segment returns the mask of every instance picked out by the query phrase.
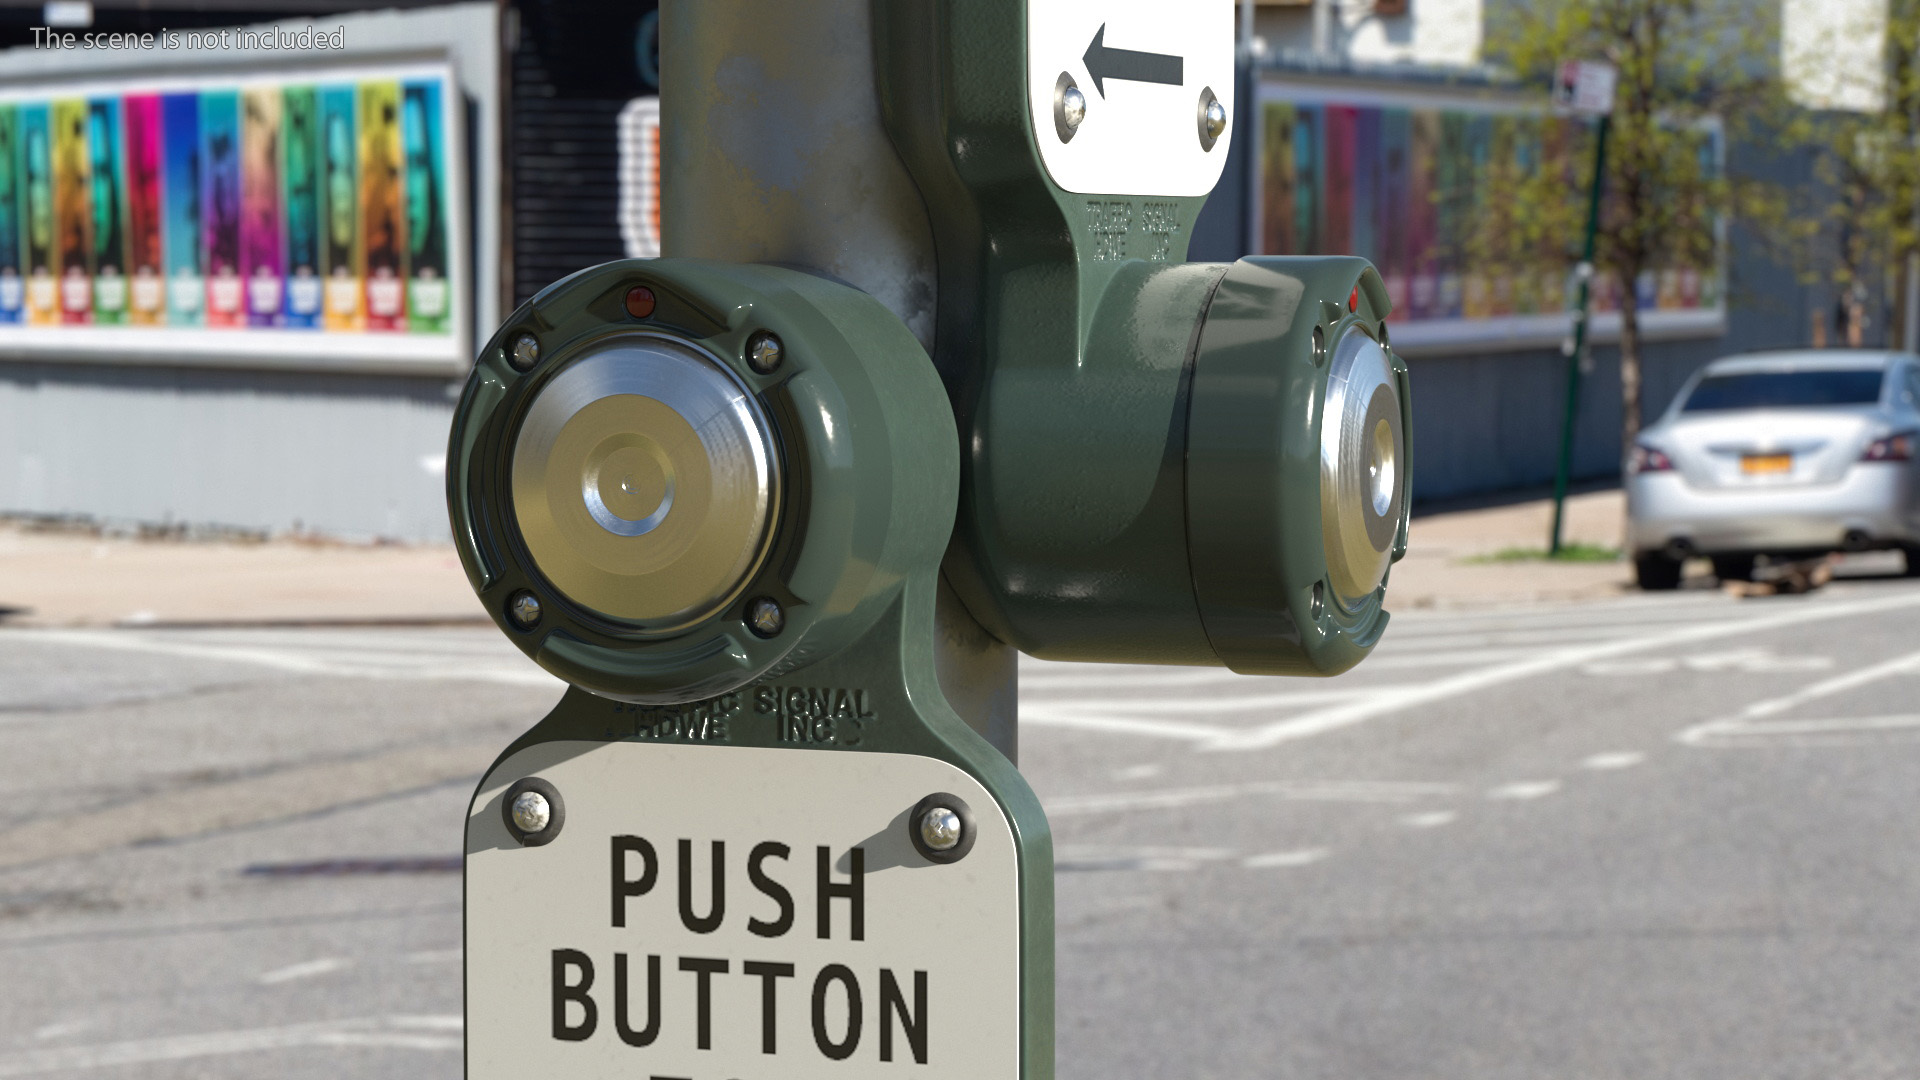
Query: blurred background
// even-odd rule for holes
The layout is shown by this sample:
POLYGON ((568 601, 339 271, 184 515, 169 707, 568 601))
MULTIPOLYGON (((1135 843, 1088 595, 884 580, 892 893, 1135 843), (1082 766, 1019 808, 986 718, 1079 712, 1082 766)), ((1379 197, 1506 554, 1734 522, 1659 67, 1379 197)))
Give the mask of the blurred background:
MULTIPOLYGON (((1022 767, 1045 801, 1059 846, 1061 1076, 1910 1076, 1919 1065, 1913 912, 1920 843, 1907 804, 1917 776, 1920 503, 1910 353, 1920 342, 1920 7, 1909 0, 1257 0, 1240 17, 1241 89, 1228 170, 1189 240, 1191 259, 1344 252, 1372 258, 1393 297, 1392 344, 1412 365, 1415 525, 1387 595, 1397 619, 1373 660, 1330 683, 1022 661, 1022 767), (1641 484, 1695 483, 1661 419, 1711 360, 1773 350, 1854 350, 1831 362, 1878 372, 1868 400, 1759 401, 1748 432, 1720 439, 1747 530, 1718 546, 1701 520, 1651 519, 1641 484), (1798 475, 1777 412, 1837 407, 1856 422, 1830 449, 1850 480, 1798 475), (1820 501, 1829 487, 1872 481, 1888 500, 1870 520, 1820 501), (1567 60, 1613 71, 1602 109, 1564 92, 1567 60)), ((514 307, 575 269, 660 252, 659 20, 652 3, 61 0, 0 6, 0 759, 9 809, 0 854, 0 1076, 456 1076, 461 1068, 459 835, 467 797, 481 771, 562 689, 509 645, 477 607, 447 540, 445 437, 472 353, 514 307), (51 35, 153 34, 150 45, 54 48, 51 35)))

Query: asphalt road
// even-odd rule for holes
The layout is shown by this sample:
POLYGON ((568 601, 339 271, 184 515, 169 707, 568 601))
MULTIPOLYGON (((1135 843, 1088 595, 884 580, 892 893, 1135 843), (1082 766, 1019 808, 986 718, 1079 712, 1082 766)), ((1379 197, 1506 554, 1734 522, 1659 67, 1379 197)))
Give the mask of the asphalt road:
MULTIPOLYGON (((1245 679, 1213 671, 1028 664, 1022 669, 1023 767, 1047 805, 1058 843, 1059 1075, 1064 1078, 1827 1078, 1913 1077, 1920 1069, 1920 582, 1847 580, 1809 597, 1737 601, 1703 591, 1477 614, 1400 615, 1372 660, 1336 681, 1245 679)), ((460 1071, 459 825, 477 772, 559 692, 493 631, 31 631, 0 631, 0 1077, 456 1077, 460 1071)))

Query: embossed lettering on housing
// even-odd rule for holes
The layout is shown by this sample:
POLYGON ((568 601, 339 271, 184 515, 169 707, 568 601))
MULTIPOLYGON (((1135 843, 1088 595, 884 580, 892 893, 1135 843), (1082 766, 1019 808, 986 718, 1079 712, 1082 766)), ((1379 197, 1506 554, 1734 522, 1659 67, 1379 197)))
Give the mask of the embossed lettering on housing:
POLYGON ((1109 201, 1091 200, 1087 204, 1088 220, 1094 243, 1092 257, 1096 260, 1120 260, 1127 257, 1127 239, 1132 228, 1133 204, 1129 201, 1113 200, 1109 201))
POLYGON ((858 745, 865 725, 876 718, 868 691, 861 689, 822 687, 762 686, 754 688, 754 712, 775 718, 778 740, 787 743, 831 743, 846 746, 858 745))
POLYGON ((1176 203, 1148 201, 1142 205, 1142 229, 1150 239, 1150 250, 1146 257, 1155 261, 1171 261, 1174 257, 1174 238, 1179 229, 1176 203))
POLYGON ((731 740, 729 721, 738 715, 744 703, 738 691, 714 698, 685 704, 661 706, 611 702, 616 718, 610 723, 605 737, 706 742, 726 742, 731 740))

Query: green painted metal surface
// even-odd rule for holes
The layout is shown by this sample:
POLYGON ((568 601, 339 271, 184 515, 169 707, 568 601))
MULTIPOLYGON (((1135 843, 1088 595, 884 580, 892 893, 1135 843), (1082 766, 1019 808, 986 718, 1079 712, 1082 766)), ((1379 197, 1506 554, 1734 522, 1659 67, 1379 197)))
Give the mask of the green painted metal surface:
POLYGON ((1048 659, 1226 665, 1251 673, 1332 674, 1352 666, 1376 643, 1385 620, 1376 596, 1362 613, 1318 620, 1300 605, 1326 573, 1320 549, 1320 482, 1300 450, 1317 445, 1327 366, 1314 362, 1309 328, 1321 325, 1329 348, 1339 333, 1360 332, 1384 342, 1388 297, 1364 259, 1259 259, 1234 265, 1184 263, 1189 232, 1204 199, 1077 195, 1055 185, 1042 164, 1026 101, 1024 0, 881 0, 874 8, 883 115, 935 223, 939 289, 935 359, 953 400, 962 446, 961 500, 946 572, 960 596, 986 629, 1031 655, 1048 659), (1282 297, 1236 281, 1285 274, 1301 290, 1282 297), (1229 600, 1222 576, 1254 578, 1255 592, 1229 600), (1254 504, 1262 509, 1235 535, 1223 536, 1254 504), (1355 288, 1365 295, 1365 309, 1346 311, 1355 288), (1253 399, 1232 402, 1233 387, 1253 388, 1253 399), (1196 451, 1222 467, 1194 466, 1196 451), (1196 490, 1227 493, 1195 503, 1196 490))

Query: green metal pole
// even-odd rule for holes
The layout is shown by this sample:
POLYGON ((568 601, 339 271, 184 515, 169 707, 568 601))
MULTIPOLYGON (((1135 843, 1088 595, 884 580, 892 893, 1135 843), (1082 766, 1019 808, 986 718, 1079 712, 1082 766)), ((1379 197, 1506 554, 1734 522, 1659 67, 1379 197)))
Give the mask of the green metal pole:
POLYGON ((1593 175, 1590 187, 1588 213, 1578 274, 1579 279, 1568 365, 1567 386, 1559 455, 1556 475, 1549 557, 1558 556, 1562 549, 1564 506, 1570 480, 1581 371, 1581 360, 1587 345, 1593 265, 1603 189, 1610 117, 1603 114, 1598 121, 1593 175))

